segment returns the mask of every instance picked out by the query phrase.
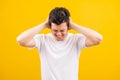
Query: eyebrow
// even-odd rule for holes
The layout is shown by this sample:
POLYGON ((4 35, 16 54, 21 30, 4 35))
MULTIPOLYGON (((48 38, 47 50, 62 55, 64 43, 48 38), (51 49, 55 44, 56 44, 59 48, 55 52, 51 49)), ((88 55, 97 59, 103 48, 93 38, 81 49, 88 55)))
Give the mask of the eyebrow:
MULTIPOLYGON (((53 30, 57 31, 59 30, 54 29, 53 30)), ((64 29, 60 30, 60 31, 64 31, 64 29)))
MULTIPOLYGON (((57 31, 59 30, 53 29, 53 31, 57 31)), ((59 31, 63 31, 65 30, 61 30, 59 31)))

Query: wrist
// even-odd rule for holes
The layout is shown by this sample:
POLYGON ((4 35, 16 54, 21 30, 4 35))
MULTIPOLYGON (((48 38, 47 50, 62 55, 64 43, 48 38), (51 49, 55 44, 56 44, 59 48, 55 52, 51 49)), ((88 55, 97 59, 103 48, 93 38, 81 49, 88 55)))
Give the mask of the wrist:
POLYGON ((71 22, 70 23, 70 28, 73 29, 74 29, 75 23, 71 22))

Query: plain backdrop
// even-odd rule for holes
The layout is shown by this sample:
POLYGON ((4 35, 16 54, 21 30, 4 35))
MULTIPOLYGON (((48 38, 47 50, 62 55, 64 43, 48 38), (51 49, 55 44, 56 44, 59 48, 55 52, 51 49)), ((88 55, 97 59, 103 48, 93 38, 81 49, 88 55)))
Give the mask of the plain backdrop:
MULTIPOLYGON (((30 49, 23 47, 19 46, 16 40, 17 36, 22 32, 39 24, 45 21, 48 16, 50 11, 55 7, 65 7, 70 10, 72 20, 78 24, 95 30, 102 34, 103 36, 103 41, 100 45, 88 48, 84 48, 81 54, 79 61, 80 61, 79 66, 79 80, 120 80, 120 41, 120 7, 119 3, 120 4, 119 0, 0 0, 0 80, 41 80, 40 60, 39 55, 37 49, 30 49)), ((39 33, 48 33, 51 31, 48 29, 46 29, 39 33)), ((72 30, 68 32, 77 33, 76 31, 72 30)))

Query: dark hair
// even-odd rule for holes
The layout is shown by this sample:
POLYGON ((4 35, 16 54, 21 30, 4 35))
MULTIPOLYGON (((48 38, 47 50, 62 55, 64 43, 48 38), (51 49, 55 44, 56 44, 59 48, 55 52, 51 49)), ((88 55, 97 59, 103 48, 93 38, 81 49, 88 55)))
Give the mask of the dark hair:
POLYGON ((51 23, 56 23, 54 24, 60 25, 61 23, 66 22, 68 27, 69 27, 69 19, 70 15, 69 11, 65 8, 61 7, 57 7, 52 10, 51 11, 49 14, 49 24, 51 28, 51 23))

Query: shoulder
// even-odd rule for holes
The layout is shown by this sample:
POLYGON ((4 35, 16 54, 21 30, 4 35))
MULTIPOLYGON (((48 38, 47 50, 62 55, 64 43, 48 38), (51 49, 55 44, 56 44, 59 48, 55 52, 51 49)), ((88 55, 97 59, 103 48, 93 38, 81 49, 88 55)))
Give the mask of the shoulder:
POLYGON ((41 39, 43 40, 50 39, 52 37, 51 33, 47 33, 49 34, 37 34, 33 37, 36 39, 40 39, 39 40, 41 39))
POLYGON ((51 36, 51 34, 37 34, 36 33, 35 38, 43 38, 51 36))
POLYGON ((37 38, 44 37, 44 34, 37 34, 33 37, 37 38))
POLYGON ((79 38, 86 37, 82 34, 78 33, 77 34, 69 33, 69 37, 75 38, 79 38))

